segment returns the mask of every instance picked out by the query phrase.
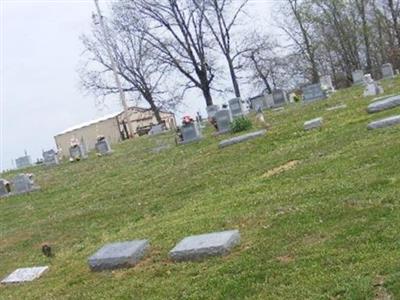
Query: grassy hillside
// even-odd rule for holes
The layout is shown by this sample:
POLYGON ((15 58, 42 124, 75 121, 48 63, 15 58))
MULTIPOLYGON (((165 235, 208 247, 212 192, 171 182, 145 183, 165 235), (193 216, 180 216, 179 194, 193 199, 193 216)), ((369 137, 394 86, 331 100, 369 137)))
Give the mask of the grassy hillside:
MULTIPOLYGON (((156 154, 149 150, 158 145, 160 139, 173 144, 173 136, 145 137, 115 145, 113 156, 97 158, 93 155, 87 160, 72 164, 66 163, 53 168, 36 167, 29 170, 35 173, 42 192, 0 199, 0 278, 17 268, 38 265, 50 265, 50 270, 40 279, 28 284, 0 287, 0 299, 309 299, 382 299, 386 296, 400 297, 400 126, 372 131, 365 129, 369 121, 400 113, 400 108, 371 115, 364 110, 372 98, 362 98, 362 86, 339 91, 328 100, 308 105, 293 105, 280 112, 266 112, 265 116, 272 127, 265 137, 219 150, 217 141, 230 136, 212 137, 210 127, 206 132, 206 138, 199 143, 171 148, 156 154), (185 236, 216 231, 239 228, 242 242, 229 256, 209 259, 202 262, 172 263, 168 257, 168 251, 185 236), (145 238, 150 240, 151 250, 148 256, 134 268, 109 272, 91 273, 86 259, 105 243, 145 238), (324 116, 324 129, 304 132, 303 121, 324 116), (40 245, 45 241, 52 243, 56 255, 53 259, 42 256, 40 245), (348 104, 346 109, 331 111, 325 109, 340 103, 348 104)), ((400 93, 400 78, 383 82, 386 94, 400 93)), ((1 176, 10 179, 14 174, 9 173, 1 176)))

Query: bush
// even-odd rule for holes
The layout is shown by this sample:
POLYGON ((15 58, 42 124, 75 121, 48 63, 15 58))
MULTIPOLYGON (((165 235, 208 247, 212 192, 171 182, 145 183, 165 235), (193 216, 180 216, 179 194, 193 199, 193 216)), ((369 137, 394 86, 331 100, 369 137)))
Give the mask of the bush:
POLYGON ((249 129, 253 127, 252 126, 251 120, 245 117, 239 117, 234 120, 231 125, 231 129, 233 133, 244 131, 249 129))

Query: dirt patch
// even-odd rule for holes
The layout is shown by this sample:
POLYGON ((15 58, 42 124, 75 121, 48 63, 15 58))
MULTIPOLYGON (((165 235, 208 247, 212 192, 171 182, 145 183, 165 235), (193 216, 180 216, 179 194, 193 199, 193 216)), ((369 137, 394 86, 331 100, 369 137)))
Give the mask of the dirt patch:
POLYGON ((280 262, 286 264, 291 262, 294 261, 294 257, 289 255, 285 255, 283 256, 278 256, 276 259, 280 262))
POLYGON ((306 235, 303 240, 303 244, 308 245, 317 245, 323 243, 327 240, 327 237, 321 234, 314 234, 310 235, 306 235))
POLYGON ((295 167, 296 165, 300 163, 300 161, 298 160, 292 160, 282 165, 272 169, 268 171, 262 175, 262 178, 269 178, 276 175, 291 169, 295 167))
POLYGON ((377 275, 373 282, 373 285, 375 289, 374 296, 374 300, 391 300, 393 299, 392 295, 388 292, 384 286, 384 283, 385 279, 383 276, 377 275))

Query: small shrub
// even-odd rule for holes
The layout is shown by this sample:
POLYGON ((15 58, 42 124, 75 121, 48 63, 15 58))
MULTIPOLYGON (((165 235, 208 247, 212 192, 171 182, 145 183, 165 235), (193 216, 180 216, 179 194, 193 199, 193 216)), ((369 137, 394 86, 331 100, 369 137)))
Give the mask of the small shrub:
POLYGON ((244 131, 249 129, 253 127, 252 126, 251 120, 245 117, 239 117, 234 120, 231 125, 231 129, 233 133, 244 131))

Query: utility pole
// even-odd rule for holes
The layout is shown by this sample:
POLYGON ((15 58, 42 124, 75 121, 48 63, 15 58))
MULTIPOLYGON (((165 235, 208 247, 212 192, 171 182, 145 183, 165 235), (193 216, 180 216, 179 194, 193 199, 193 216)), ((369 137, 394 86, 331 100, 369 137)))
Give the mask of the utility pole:
POLYGON ((107 28, 103 20, 103 16, 101 15, 101 11, 99 5, 98 0, 94 0, 98 15, 100 26, 102 31, 107 52, 111 62, 111 66, 114 74, 116 84, 119 92, 120 100, 124 110, 124 118, 127 125, 128 131, 128 138, 133 137, 133 131, 131 121, 129 117, 129 113, 128 106, 126 102, 125 94, 122 88, 120 80, 118 74, 115 60, 113 54, 114 49, 111 46, 109 42, 109 33, 107 28))

